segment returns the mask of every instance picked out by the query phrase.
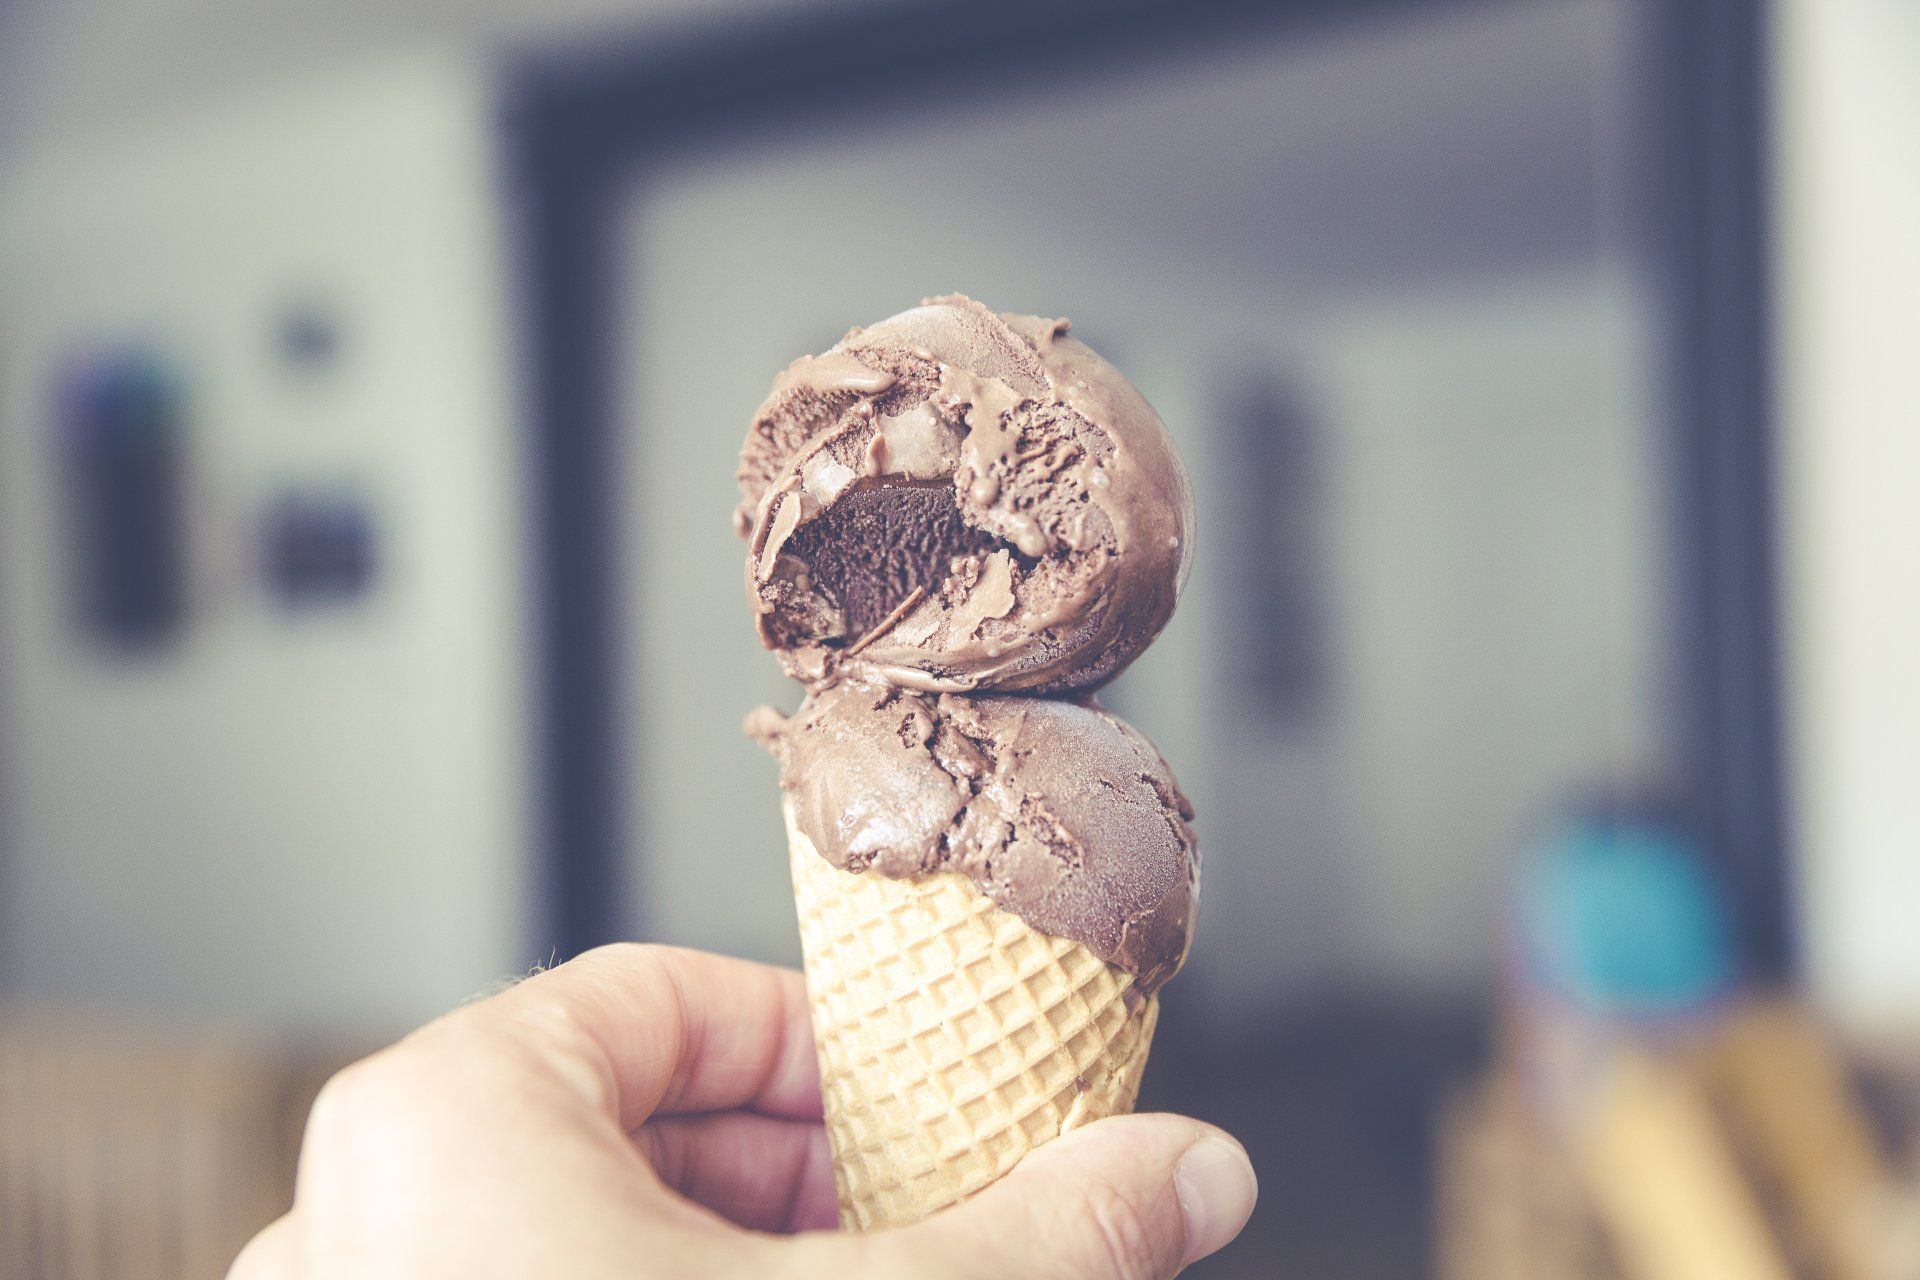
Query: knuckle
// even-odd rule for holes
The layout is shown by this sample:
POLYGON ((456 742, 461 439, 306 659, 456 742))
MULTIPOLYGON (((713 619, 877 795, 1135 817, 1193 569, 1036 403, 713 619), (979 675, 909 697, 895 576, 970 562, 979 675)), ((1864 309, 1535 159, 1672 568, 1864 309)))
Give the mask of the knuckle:
POLYGON ((463 1142, 458 1113, 463 1106, 458 1085, 449 1088, 445 1055, 418 1052, 406 1042, 342 1069, 322 1087, 310 1110, 298 1162, 296 1201, 308 1195, 340 1212, 348 1205, 356 1212, 377 1201, 382 1213, 393 1213, 427 1188, 444 1185, 444 1180, 461 1169, 462 1152, 472 1152, 472 1142, 463 1142))
POLYGON ((591 1043, 593 1038, 585 1021, 572 1005, 547 993, 530 991, 515 1006, 510 1015, 484 1025, 462 1029, 469 1048, 483 1049, 485 1053, 518 1064, 525 1059, 539 1057, 537 1046, 573 1051, 591 1043))
POLYGON ((318 1092, 309 1113, 306 1134, 309 1147, 329 1148, 351 1140, 356 1135, 373 1128, 392 1130, 414 1112, 411 1100, 416 1094, 413 1074, 404 1056, 391 1049, 349 1065, 330 1078, 318 1092))
POLYGON ((309 1140, 332 1135, 361 1123, 369 1111, 374 1092, 369 1083, 374 1071, 372 1060, 362 1060, 346 1067, 327 1080, 317 1094, 310 1109, 307 1130, 309 1140))
POLYGON ((510 1088, 537 1079, 559 1079, 598 1106, 613 1106, 618 1092, 602 1044, 586 1019, 566 1001, 545 999, 525 1002, 518 1010, 513 1025, 489 1031, 464 1059, 497 1078, 495 1088, 510 1088))
POLYGON ((1134 1199, 1115 1185, 1102 1181, 1088 1185, 1083 1208, 1096 1234, 1106 1274, 1116 1280, 1154 1280, 1162 1274, 1162 1252, 1149 1216, 1134 1199))
POLYGON ((658 963, 666 949, 658 945, 629 941, 620 941, 601 945, 583 953, 572 962, 588 967, 629 967, 640 964, 658 963))

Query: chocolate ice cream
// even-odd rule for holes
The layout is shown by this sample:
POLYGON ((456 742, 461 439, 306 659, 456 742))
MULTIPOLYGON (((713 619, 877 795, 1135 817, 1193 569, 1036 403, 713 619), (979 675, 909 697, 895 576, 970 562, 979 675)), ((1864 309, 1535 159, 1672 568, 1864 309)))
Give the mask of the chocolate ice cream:
POLYGON ((741 456, 736 524, 749 539, 747 584, 761 638, 810 692, 792 719, 763 707, 747 726, 777 756, 797 827, 823 858, 846 871, 906 880, 955 871, 1038 932, 1076 942, 1134 979, 1131 990, 1147 998, 1180 966, 1191 939, 1198 862, 1187 802, 1149 741, 1092 701, 1091 691, 1137 658, 1168 620, 1188 569, 1193 518, 1189 483, 1160 418, 1119 372, 1066 333, 1066 321, 995 313, 966 297, 943 297, 847 336, 829 352, 790 365, 756 414, 741 456))
POLYGON ((765 707, 748 718, 748 730, 775 753, 798 826, 823 857, 846 870, 906 878, 947 871, 965 873, 986 895, 1042 932, 1080 942, 1103 960, 1134 975, 1134 991, 1149 996, 1179 967, 1191 939, 1197 866, 1190 808, 1162 758, 1142 735, 1096 705, 1031 697, 936 695, 843 680, 811 694, 791 719, 765 707))
POLYGON ((1139 655, 1168 621, 1189 566, 1193 517, 1189 482, 1158 415, 1120 373, 1066 332, 1067 321, 998 313, 958 295, 938 298, 866 329, 854 329, 828 353, 790 365, 756 414, 742 453, 736 527, 750 539, 746 581, 761 638, 793 676, 812 686, 846 673, 924 691, 1061 693, 1099 686, 1139 655))

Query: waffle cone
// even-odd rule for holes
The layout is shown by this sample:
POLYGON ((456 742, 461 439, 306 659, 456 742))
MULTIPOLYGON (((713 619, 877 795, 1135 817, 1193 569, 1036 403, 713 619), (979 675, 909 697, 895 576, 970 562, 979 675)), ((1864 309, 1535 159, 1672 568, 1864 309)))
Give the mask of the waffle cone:
POLYGON ((1132 978, 1075 942, 1043 934, 992 902, 962 875, 946 873, 910 879, 850 873, 829 864, 787 815, 793 875, 841 1221, 850 1230, 910 1223, 964 1198, 1004 1175, 1032 1148, 1095 1119, 1132 1111, 1157 1017, 1157 1001, 1132 995, 1132 978))

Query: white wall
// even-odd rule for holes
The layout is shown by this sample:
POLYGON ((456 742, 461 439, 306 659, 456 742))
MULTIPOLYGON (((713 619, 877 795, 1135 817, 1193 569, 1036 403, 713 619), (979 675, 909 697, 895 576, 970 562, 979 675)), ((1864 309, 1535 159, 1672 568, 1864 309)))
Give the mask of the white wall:
POLYGON ((182 101, 238 91, 267 93, 294 77, 328 72, 376 56, 408 51, 480 61, 499 52, 580 41, 637 40, 658 37, 690 24, 750 19, 784 5, 817 4, 823 0, 480 0, 8 0, 0 6, 0 150, 54 137, 75 137, 177 107, 182 101))
POLYGON ((303 1029, 412 1023, 536 958, 525 932, 528 737, 520 595, 523 528, 487 84, 462 60, 402 57, 165 114, 79 142, 31 150, 0 170, 0 876, 0 972, 14 997, 129 1006, 303 1029), (185 376, 191 566, 188 624, 176 649, 136 662, 103 657, 75 630, 66 563, 54 393, 62 363, 86 344, 129 339, 153 342, 185 376), (286 617, 270 603, 258 569, 260 516, 271 491, 293 482, 348 484, 365 495, 378 521, 381 569, 370 600, 313 616, 286 617), (343 329, 339 365, 312 385, 275 360, 274 326, 291 301, 311 297, 336 310, 343 329))
MULTIPOLYGON (((1673 732, 1659 693, 1670 685, 1665 628, 1658 445, 1640 347, 1647 329, 1627 277, 1606 270, 1359 301, 1325 317, 1317 330, 1315 371, 1336 439, 1331 544, 1337 549, 1338 779, 1349 825, 1341 854, 1349 862, 1347 970, 1388 990, 1442 993, 1473 987, 1490 977, 1510 871, 1518 851, 1598 789, 1671 776, 1673 732)), ((1257 742, 1234 758, 1259 761, 1257 742)))
POLYGON ((1813 985, 1838 1013, 1862 1024, 1920 1024, 1920 625, 1920 320, 1920 8, 1900 0, 1784 0, 1775 7, 1779 365, 1791 766, 1800 869, 1801 919, 1813 985))

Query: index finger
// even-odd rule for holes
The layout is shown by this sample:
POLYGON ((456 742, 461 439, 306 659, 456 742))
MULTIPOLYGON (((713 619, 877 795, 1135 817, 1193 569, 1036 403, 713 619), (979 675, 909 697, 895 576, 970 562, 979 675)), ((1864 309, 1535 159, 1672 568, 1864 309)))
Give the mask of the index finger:
POLYGON ((802 977, 795 971, 683 949, 634 944, 601 947, 442 1019, 445 1030, 508 1035, 553 1063, 584 1069, 573 1073, 625 1127, 633 1130, 652 1115, 743 1109, 789 1119, 818 1119, 822 1106, 809 1009, 802 977))

